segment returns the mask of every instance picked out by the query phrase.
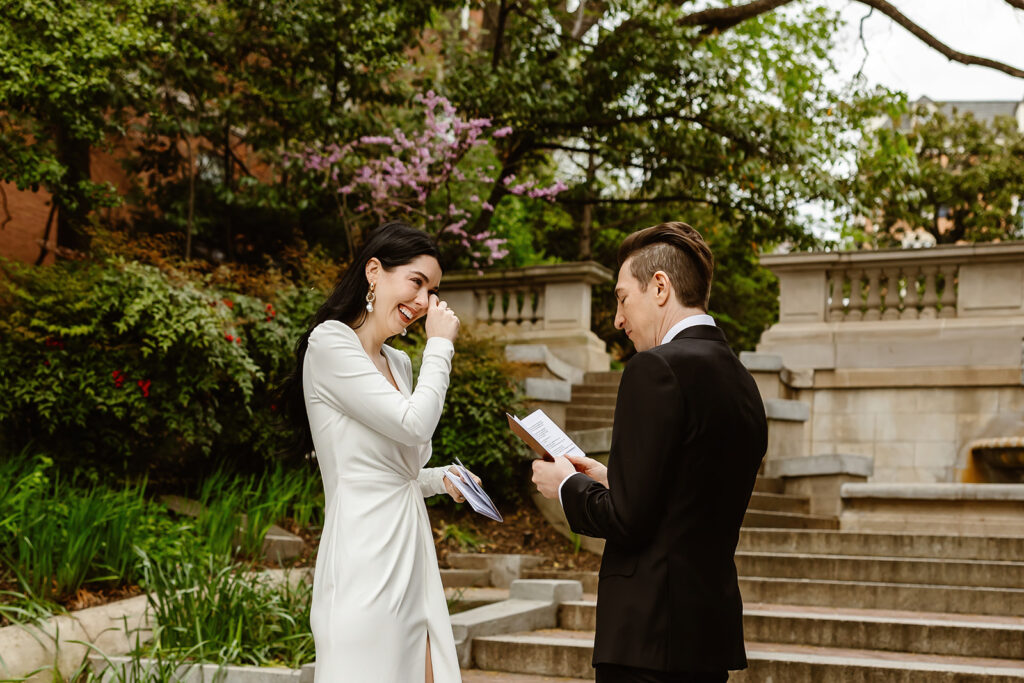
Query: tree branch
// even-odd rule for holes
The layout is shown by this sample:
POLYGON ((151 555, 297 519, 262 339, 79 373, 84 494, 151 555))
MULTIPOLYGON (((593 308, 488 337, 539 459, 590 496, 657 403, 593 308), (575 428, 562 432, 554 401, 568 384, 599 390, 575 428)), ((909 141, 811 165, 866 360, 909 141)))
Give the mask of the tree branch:
MULTIPOLYGON (((855 0, 862 4, 880 11, 927 45, 952 61, 968 65, 977 65, 996 70, 1018 78, 1024 78, 1024 70, 998 61, 957 51, 937 39, 902 13, 887 0, 855 0)), ((703 26, 702 35, 731 28, 751 18, 767 13, 791 2, 793 0, 754 0, 746 4, 698 11, 681 18, 678 23, 685 26, 703 26)), ((1024 10, 1024 0, 1005 0, 1009 5, 1024 10)))
MULTIPOLYGON (((1024 78, 1024 70, 990 59, 967 54, 954 50, 937 39, 903 14, 890 3, 885 0, 856 0, 864 4, 878 10, 906 29, 910 33, 935 50, 950 60, 965 64, 982 66, 1006 73, 1017 78, 1024 78)), ((1006 0, 1011 4, 1017 7, 1024 8, 1024 0, 1006 0)))
POLYGON ((790 3, 794 0, 755 0, 746 4, 727 7, 708 9, 692 13, 678 20, 678 24, 684 26, 704 26, 703 34, 715 31, 723 31, 758 15, 769 12, 782 6, 790 3))

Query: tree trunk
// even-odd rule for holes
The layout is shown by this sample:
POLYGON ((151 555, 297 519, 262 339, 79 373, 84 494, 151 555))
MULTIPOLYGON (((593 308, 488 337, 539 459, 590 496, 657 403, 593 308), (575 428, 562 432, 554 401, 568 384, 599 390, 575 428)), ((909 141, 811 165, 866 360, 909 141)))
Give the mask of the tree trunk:
POLYGON ((90 241, 85 231, 88 223, 89 206, 87 196, 80 184, 91 180, 90 163, 90 143, 73 138, 67 130, 59 126, 56 133, 58 160, 67 170, 63 185, 64 189, 54 193, 53 201, 57 207, 57 246, 78 251, 86 250, 90 241))

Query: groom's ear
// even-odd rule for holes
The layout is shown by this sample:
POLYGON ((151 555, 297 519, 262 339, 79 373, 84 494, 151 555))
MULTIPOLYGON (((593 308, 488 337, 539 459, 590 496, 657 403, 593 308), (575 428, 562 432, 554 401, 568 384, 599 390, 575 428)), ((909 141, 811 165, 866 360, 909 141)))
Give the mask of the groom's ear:
POLYGON ((660 306, 665 304, 670 301, 673 294, 673 290, 670 278, 664 271, 658 270, 652 277, 649 287, 652 291, 656 303, 660 306))

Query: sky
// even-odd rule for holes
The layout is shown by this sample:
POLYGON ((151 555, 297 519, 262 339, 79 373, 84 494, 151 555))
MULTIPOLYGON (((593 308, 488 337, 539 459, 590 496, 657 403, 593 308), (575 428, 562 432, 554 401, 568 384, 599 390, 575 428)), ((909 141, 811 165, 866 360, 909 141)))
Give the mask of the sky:
MULTIPOLYGON (((848 77, 854 74, 863 62, 864 73, 869 81, 906 92, 912 101, 923 95, 935 100, 1024 100, 1024 79, 1016 78, 981 66, 969 66, 951 62, 876 10, 864 23, 864 37, 867 48, 867 60, 859 36, 859 21, 871 11, 868 7, 852 0, 827 0, 828 5, 841 11, 849 25, 838 38, 834 56, 844 75, 848 77)), ((1014 9, 1003 0, 890 0, 895 7, 942 42, 959 51, 998 60, 1024 70, 1024 11, 1014 9)))

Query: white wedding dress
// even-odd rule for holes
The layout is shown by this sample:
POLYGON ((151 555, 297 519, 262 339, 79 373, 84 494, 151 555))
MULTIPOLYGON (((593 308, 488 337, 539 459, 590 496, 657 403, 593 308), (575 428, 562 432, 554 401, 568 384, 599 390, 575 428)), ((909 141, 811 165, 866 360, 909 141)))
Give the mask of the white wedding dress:
POLYGON ((435 337, 427 340, 416 390, 412 391, 412 368, 408 355, 386 345, 382 348, 399 391, 376 369, 352 328, 338 321, 326 321, 313 330, 303 364, 303 385, 306 407, 326 496, 325 522, 316 561, 310 620, 316 648, 316 683, 418 683, 424 680, 428 635, 435 683, 462 681, 424 497, 444 492, 443 468, 422 469, 432 453, 430 440, 442 412, 454 349, 450 340, 435 337))

